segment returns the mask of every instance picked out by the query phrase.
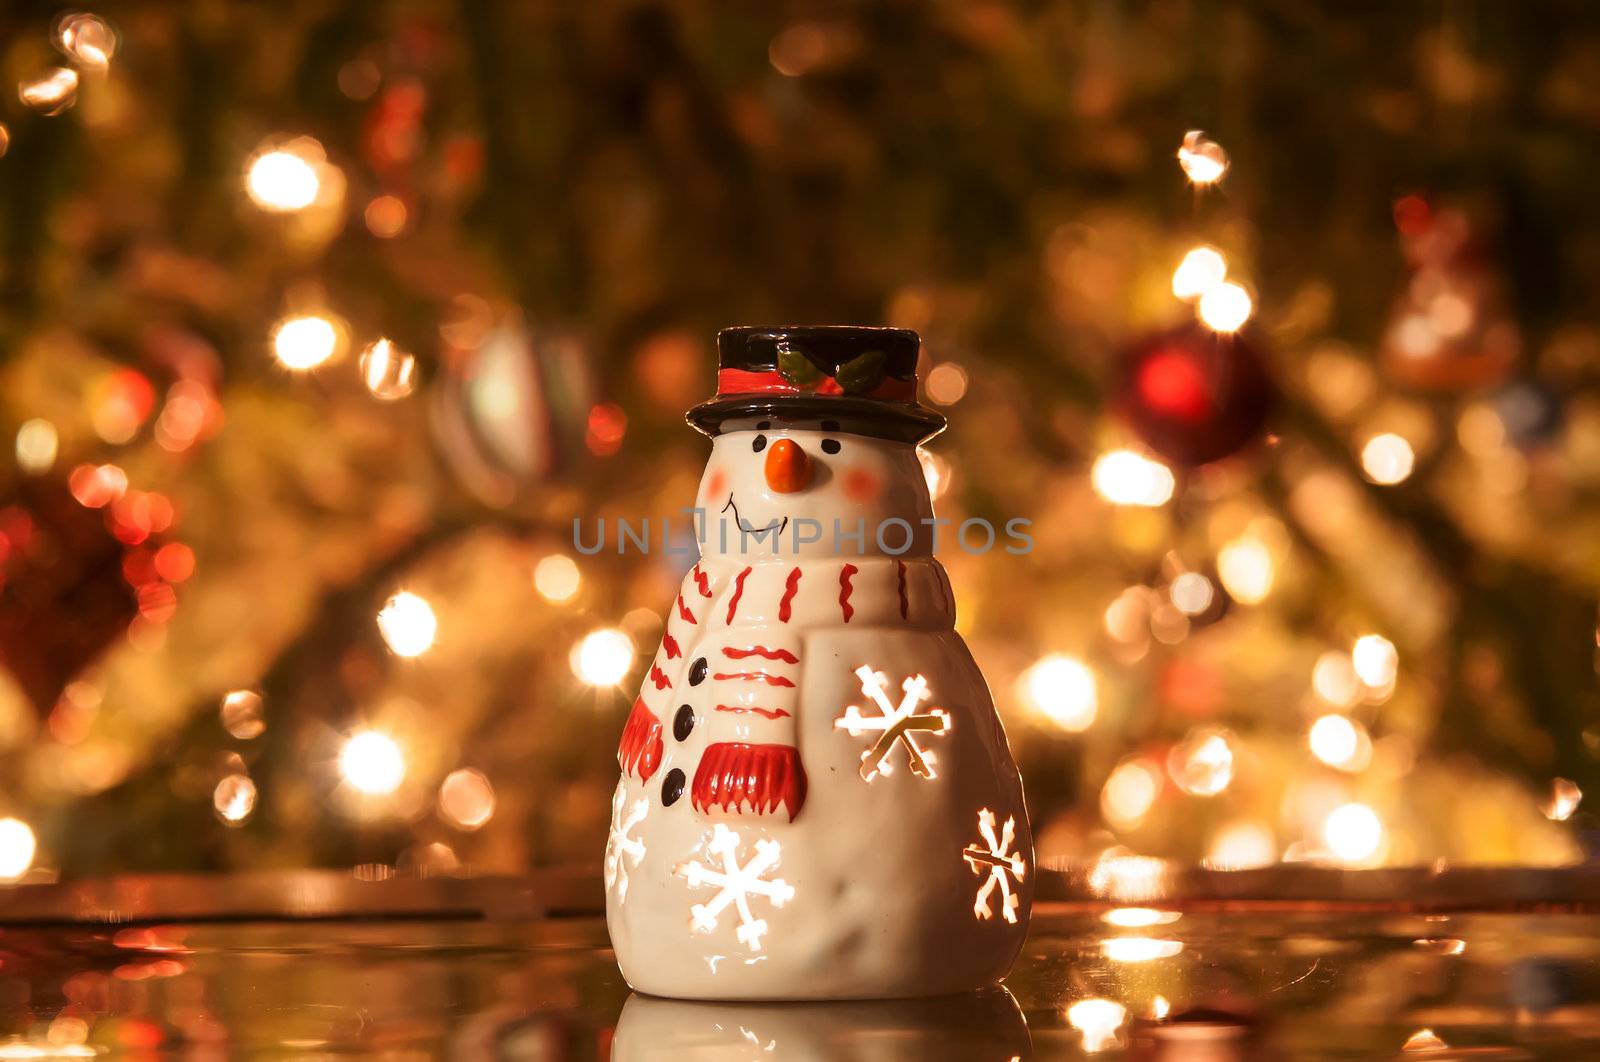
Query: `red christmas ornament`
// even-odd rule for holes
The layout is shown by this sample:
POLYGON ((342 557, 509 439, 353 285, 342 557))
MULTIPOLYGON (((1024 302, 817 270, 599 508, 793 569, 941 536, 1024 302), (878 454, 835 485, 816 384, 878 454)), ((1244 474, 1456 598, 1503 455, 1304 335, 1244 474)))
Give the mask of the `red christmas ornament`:
POLYGON ((1145 339, 1134 346, 1124 360, 1116 404, 1137 435, 1157 454, 1179 465, 1197 466, 1234 455, 1260 434, 1270 411, 1274 391, 1263 364, 1250 345, 1237 335, 1216 333, 1198 324, 1145 339))

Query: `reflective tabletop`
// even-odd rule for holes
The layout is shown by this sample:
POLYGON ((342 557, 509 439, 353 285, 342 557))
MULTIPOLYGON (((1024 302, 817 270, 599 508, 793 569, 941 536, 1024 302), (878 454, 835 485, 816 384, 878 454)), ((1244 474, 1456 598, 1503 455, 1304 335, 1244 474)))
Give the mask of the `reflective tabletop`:
POLYGON ((917 1000, 804 1004, 689 1003, 632 995, 615 968, 587 879, 411 883, 330 874, 248 879, 138 879, 85 888, 38 886, 0 900, 0 1058, 320 1056, 679 1059, 985 1059, 1102 1057, 1148 1059, 1600 1059, 1600 910, 1591 874, 1513 871, 1480 875, 1279 876, 1273 881, 1196 875, 1156 888, 1064 876, 1045 892, 1018 965, 1003 988, 972 996, 917 1000))

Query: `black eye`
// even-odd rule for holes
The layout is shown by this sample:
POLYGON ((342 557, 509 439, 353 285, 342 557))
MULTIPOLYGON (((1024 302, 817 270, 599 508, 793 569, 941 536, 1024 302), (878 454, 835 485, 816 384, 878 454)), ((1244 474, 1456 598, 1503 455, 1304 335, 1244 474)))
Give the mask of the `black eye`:
POLYGON ((757 434, 752 443, 752 447, 753 451, 759 453, 767 446, 767 437, 763 434, 757 434))
POLYGON ((821 449, 828 454, 836 454, 840 452, 841 448, 841 444, 836 439, 825 439, 821 444, 821 449))

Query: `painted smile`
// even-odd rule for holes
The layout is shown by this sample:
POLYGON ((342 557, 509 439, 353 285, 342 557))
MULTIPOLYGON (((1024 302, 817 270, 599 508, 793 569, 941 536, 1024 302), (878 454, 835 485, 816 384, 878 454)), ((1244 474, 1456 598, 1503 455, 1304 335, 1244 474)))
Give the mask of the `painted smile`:
POLYGON ((759 528, 748 523, 740 514, 731 491, 727 502, 720 512, 725 513, 731 508, 741 531, 747 534, 766 534, 776 529, 777 534, 781 536, 787 525, 789 518, 786 514, 780 522, 759 528))

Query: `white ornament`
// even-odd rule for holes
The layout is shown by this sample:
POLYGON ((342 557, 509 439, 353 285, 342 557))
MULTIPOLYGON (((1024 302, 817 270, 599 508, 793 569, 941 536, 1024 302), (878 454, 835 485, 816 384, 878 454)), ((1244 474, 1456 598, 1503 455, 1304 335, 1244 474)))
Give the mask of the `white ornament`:
POLYGON ((979 811, 979 829, 984 845, 972 844, 965 848, 962 855, 974 873, 987 874, 977 893, 973 911, 980 920, 988 920, 994 916, 989 902, 991 895, 997 887, 1001 895, 1001 914, 1007 922, 1016 923, 1019 900, 1012 888, 1012 879, 1019 883, 1024 879, 1026 866, 1021 856, 1011 851, 1015 832, 1015 817, 1008 817, 997 840, 995 833, 996 816, 988 807, 979 811))
POLYGON ((705 850, 721 863, 720 871, 692 860, 677 870, 686 879, 691 890, 710 884, 720 890, 708 903, 691 905, 691 927, 698 932, 709 932, 717 927, 719 917, 731 904, 740 919, 734 935, 753 952, 761 952, 761 939, 768 929, 766 920, 755 917, 750 906, 750 896, 764 897, 777 909, 795 897, 795 889, 780 878, 765 879, 763 875, 777 867, 781 850, 780 843, 767 837, 755 842, 752 857, 741 866, 738 860, 739 835, 722 823, 717 823, 705 850))
POLYGON ((604 882, 608 892, 615 886, 619 901, 625 899, 628 888, 630 867, 637 867, 647 851, 641 839, 630 836, 632 831, 643 822, 648 812, 649 804, 646 799, 640 798, 627 805, 625 787, 619 784, 614 797, 612 818, 604 859, 604 882))
POLYGON ((929 780, 936 777, 934 754, 922 748, 917 742, 916 733, 945 734, 950 728, 950 715, 940 707, 918 714, 917 706, 929 697, 926 680, 920 674, 906 678, 901 687, 903 695, 898 705, 892 704, 886 694, 887 680, 885 675, 863 665, 854 672, 860 680, 862 692, 877 706, 881 714, 876 716, 862 716, 860 706, 849 704, 844 715, 835 722, 836 728, 846 730, 853 738, 871 731, 881 731, 876 742, 862 754, 860 771, 863 778, 870 781, 879 774, 890 775, 893 767, 888 761, 896 744, 904 744, 912 773, 929 780))

